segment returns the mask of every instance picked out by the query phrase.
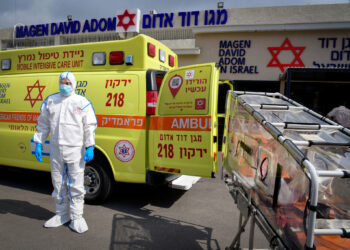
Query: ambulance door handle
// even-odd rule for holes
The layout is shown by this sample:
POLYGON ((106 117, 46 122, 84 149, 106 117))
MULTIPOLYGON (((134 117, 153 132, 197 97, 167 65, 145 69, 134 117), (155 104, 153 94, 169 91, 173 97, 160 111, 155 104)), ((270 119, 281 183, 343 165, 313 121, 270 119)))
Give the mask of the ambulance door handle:
POLYGON ((217 136, 213 136, 213 143, 217 143, 217 136))

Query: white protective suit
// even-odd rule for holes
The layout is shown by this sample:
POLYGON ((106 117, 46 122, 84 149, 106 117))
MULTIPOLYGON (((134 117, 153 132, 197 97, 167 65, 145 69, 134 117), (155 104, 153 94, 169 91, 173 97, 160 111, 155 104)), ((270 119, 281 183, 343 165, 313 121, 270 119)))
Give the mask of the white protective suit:
POLYGON ((350 128, 350 110, 344 106, 339 106, 330 111, 327 115, 329 117, 344 127, 349 128, 350 128))
POLYGON ((87 224, 82 216, 83 212, 84 198, 85 193, 84 184, 84 173, 85 163, 83 158, 86 147, 95 146, 95 131, 97 124, 96 116, 91 102, 85 97, 75 94, 76 82, 74 75, 69 72, 65 72, 60 75, 60 79, 65 78, 69 80, 72 84, 73 90, 69 96, 65 96, 60 93, 53 94, 45 99, 41 107, 41 113, 37 122, 37 133, 34 134, 34 142, 43 144, 50 133, 50 162, 52 182, 54 189, 52 195, 56 203, 56 215, 44 224, 45 227, 57 227, 71 220, 70 227, 75 231, 82 233, 88 230, 87 224))

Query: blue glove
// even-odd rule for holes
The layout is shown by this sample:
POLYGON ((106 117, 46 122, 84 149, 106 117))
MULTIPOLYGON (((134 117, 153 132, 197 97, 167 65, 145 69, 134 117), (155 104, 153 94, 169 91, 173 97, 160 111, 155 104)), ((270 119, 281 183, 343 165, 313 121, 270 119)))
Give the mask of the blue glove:
POLYGON ((36 143, 35 155, 37 160, 40 162, 42 162, 42 144, 40 143, 36 143))
POLYGON ((91 161, 93 159, 94 155, 94 148, 95 147, 91 146, 87 148, 84 156, 84 161, 87 162, 91 161))

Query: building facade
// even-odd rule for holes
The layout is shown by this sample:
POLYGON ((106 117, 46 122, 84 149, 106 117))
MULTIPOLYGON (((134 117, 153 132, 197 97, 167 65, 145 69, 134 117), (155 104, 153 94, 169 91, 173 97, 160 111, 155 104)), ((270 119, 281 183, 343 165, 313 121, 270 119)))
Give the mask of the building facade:
MULTIPOLYGON (((287 92, 285 81, 281 81, 289 68, 336 69, 350 70, 350 4, 331 4, 329 5, 312 5, 231 9, 221 9, 160 13, 153 11, 149 14, 142 14, 137 21, 140 27, 139 32, 150 36, 161 41, 177 53, 180 66, 210 62, 217 62, 220 66, 220 79, 234 81, 238 89, 287 92)), ((0 45, 2 50, 30 47, 124 39, 136 36, 137 32, 115 32, 119 25, 126 28, 135 24, 132 16, 133 10, 122 10, 120 15, 98 19, 76 20, 34 25, 28 25, 18 24, 11 28, 0 29, 0 45), (123 23, 125 16, 127 21, 123 23)))

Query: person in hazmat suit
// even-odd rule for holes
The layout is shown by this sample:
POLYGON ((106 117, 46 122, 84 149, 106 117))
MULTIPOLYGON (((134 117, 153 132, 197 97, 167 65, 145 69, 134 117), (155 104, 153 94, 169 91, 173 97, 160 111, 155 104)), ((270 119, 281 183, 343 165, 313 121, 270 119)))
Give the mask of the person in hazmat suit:
POLYGON ((84 197, 85 193, 84 184, 84 175, 85 163, 90 161, 94 158, 95 135, 97 124, 96 116, 91 102, 83 96, 75 94, 76 82, 74 75, 70 72, 62 72, 59 78, 59 88, 60 92, 49 96, 43 102, 41 106, 41 113, 37 121, 37 131, 32 138, 36 144, 35 155, 38 161, 42 162, 42 145, 50 133, 50 163, 52 183, 54 188, 52 195, 56 203, 56 215, 44 223, 44 227, 50 228, 59 226, 71 221, 69 226, 74 232, 83 233, 87 231, 88 227, 83 215, 84 197))

